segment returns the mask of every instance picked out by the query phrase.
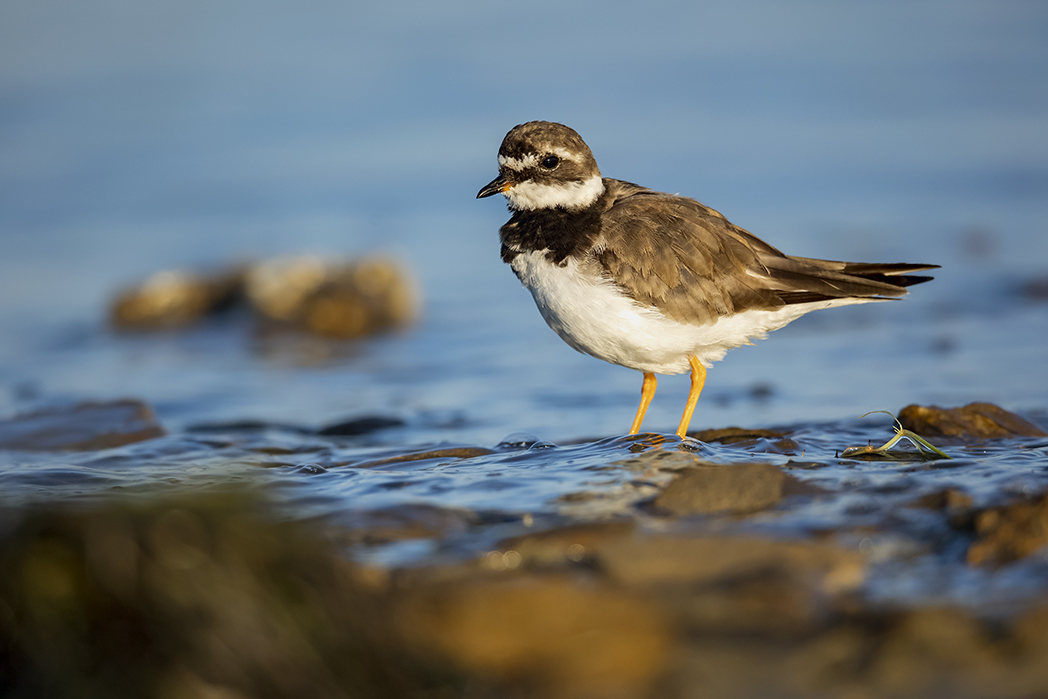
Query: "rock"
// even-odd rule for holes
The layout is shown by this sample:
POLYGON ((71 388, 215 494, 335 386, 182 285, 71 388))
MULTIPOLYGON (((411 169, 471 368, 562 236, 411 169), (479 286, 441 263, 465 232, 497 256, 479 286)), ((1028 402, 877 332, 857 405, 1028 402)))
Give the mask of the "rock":
POLYGON ((94 450, 110 448, 163 436, 167 433, 156 420, 152 410, 143 402, 131 399, 125 399, 103 403, 86 402, 69 407, 50 409, 18 416, 0 422, 0 448, 33 451, 72 450, 94 450))
POLYGON ((175 270, 158 272, 138 286, 121 292, 113 302, 110 315, 112 325, 120 329, 150 330, 185 327, 204 317, 246 301, 270 328, 288 328, 336 339, 356 338, 408 325, 417 318, 419 304, 417 291, 413 281, 400 265, 386 258, 374 257, 347 261, 326 259, 318 256, 304 255, 278 258, 246 267, 212 274, 175 270))
POLYGON ((1022 436, 1044 437, 1048 434, 1026 420, 993 404, 987 403, 972 403, 959 408, 944 409, 936 406, 909 405, 899 412, 898 419, 903 427, 925 438, 995 439, 1022 436))
POLYGON ((577 563, 586 560, 597 546, 605 542, 618 539, 630 535, 634 530, 636 524, 628 519, 608 522, 579 523, 506 539, 500 542, 498 548, 503 551, 516 551, 526 564, 555 565, 571 561, 577 563))
POLYGON ((780 439, 786 436, 788 432, 759 429, 747 429, 736 427, 711 429, 689 432, 688 436, 693 437, 703 442, 715 442, 727 444, 744 443, 754 443, 760 439, 780 439))
POLYGON ((401 418, 381 416, 366 416, 328 425, 317 431, 317 435, 328 436, 359 436, 386 429, 403 426, 406 424, 401 418))
POLYGON ((238 270, 207 274, 176 270, 169 270, 156 273, 139 285, 120 292, 110 308, 110 324, 121 330, 150 330, 178 328, 192 324, 203 317, 231 307, 240 297, 242 273, 238 270))
POLYGON ((302 329, 318 335, 340 339, 355 338, 406 325, 414 321, 418 313, 418 296, 413 283, 398 264, 383 258, 365 258, 350 262, 333 262, 314 256, 277 258, 247 270, 245 286, 246 295, 255 310, 269 322, 281 326, 302 329))
POLYGON ((486 578, 458 579, 406 591, 397 606, 397 626, 422 655, 435 654, 461 670, 484 681, 491 689, 482 696, 523 696, 592 699, 648 696, 647 689, 665 667, 671 642, 669 629, 658 608, 630 594, 599 584, 581 584, 571 578, 510 573, 486 578))
POLYGON ((655 510, 677 516, 719 513, 751 513, 774 506, 787 494, 815 493, 826 492, 819 488, 807 485, 770 464, 757 462, 726 465, 705 463, 683 470, 655 499, 652 504, 655 510))
POLYGON ((370 510, 347 511, 331 518, 338 526, 331 529, 331 538, 345 544, 372 546, 396 541, 442 537, 447 538, 453 535, 463 533, 472 525, 476 524, 479 519, 473 512, 465 509, 444 508, 422 503, 406 503, 400 505, 370 510))
POLYGON ((370 461, 347 464, 355 468, 372 468, 391 464, 434 459, 460 459, 495 454, 493 450, 481 447, 451 447, 447 448, 405 453, 370 461))
POLYGON ((633 536, 609 541, 595 547, 596 562, 609 576, 625 585, 650 585, 671 583, 701 585, 748 576, 757 571, 776 571, 829 593, 856 588, 864 579, 865 557, 859 551, 840 548, 830 544, 745 536, 633 536))
POLYGON ((1043 493, 1032 500, 1016 502, 1002 506, 989 508, 975 513, 971 520, 976 539, 969 547, 967 554, 968 563, 972 565, 995 564, 1005 564, 1025 557, 1048 545, 1048 494, 1043 493))

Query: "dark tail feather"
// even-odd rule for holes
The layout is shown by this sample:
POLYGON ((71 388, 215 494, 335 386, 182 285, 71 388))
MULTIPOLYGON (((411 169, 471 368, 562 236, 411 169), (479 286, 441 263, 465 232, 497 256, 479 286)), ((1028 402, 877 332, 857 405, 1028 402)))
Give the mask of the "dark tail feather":
POLYGON ((790 282, 787 287, 792 286, 796 291, 785 289, 777 293, 781 300, 787 304, 802 303, 849 296, 887 299, 907 294, 904 288, 932 280, 931 276, 909 274, 913 272, 937 269, 939 265, 899 263, 853 263, 793 257, 766 262, 777 279, 790 282))

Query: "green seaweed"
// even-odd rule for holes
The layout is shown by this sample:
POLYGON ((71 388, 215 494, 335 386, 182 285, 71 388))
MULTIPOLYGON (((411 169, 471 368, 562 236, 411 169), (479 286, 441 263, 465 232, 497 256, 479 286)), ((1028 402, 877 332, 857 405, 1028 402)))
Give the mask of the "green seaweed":
POLYGON ((917 450, 916 454, 921 460, 952 459, 949 455, 939 449, 917 434, 904 428, 896 417, 888 411, 879 410, 869 412, 861 416, 860 419, 872 414, 879 413, 887 414, 893 417, 895 434, 890 440, 880 447, 870 445, 859 447, 848 447, 840 453, 841 458, 907 459, 913 456, 913 452, 892 452, 892 448, 904 439, 911 443, 917 450))

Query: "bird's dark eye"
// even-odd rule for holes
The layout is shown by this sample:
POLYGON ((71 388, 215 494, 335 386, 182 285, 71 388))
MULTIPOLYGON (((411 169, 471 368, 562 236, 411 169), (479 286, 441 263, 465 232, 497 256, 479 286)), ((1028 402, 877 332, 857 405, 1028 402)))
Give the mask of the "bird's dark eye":
POLYGON ((556 155, 549 155, 541 161, 542 167, 551 170, 556 168, 559 164, 560 160, 556 155))

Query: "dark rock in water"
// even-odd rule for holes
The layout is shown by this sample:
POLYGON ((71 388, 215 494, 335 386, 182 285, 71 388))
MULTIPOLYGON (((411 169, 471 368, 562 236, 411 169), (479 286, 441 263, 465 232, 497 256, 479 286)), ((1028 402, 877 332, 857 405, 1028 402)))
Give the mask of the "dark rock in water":
POLYGON ((1028 501, 1020 501, 997 507, 991 507, 975 513, 971 520, 976 539, 968 548, 967 561, 972 565, 1008 563, 1026 557, 1048 545, 1048 492, 1028 501))
POLYGON ((278 423, 258 420, 246 419, 221 422, 209 422, 193 424, 185 427, 185 432, 196 433, 216 433, 261 432, 272 430, 294 433, 305 434, 312 434, 312 429, 304 426, 286 423, 278 423))
POLYGON ((237 270, 212 274, 197 273, 178 270, 169 270, 156 273, 140 285, 121 292, 114 301, 110 311, 110 323, 120 330, 150 330, 180 328, 191 324, 206 316, 229 308, 240 299, 242 284, 242 272, 237 270))
POLYGON ((786 436, 789 432, 764 429, 748 429, 736 427, 712 429, 688 432, 688 436, 693 437, 703 442, 716 442, 725 444, 746 443, 753 443, 760 439, 780 439, 786 436))
POLYGON ((156 420, 152 411, 146 404, 136 400, 126 399, 103 403, 86 402, 66 408, 51 409, 18 416, 0 422, 0 448, 33 451, 70 450, 94 450, 110 448, 164 436, 166 432, 156 420))
POLYGON ((767 463, 709 464, 701 462, 694 467, 684 470, 656 497, 652 504, 656 510, 678 516, 700 514, 725 513, 745 513, 754 512, 774 506, 786 495, 793 494, 825 492, 816 487, 806 485, 798 479, 767 463))
POLYGON ((254 309, 273 326, 300 329, 325 337, 344 339, 360 337, 407 325, 414 321, 418 313, 418 295, 414 284, 399 264, 385 258, 366 258, 351 262, 329 261, 312 255, 277 259, 252 267, 246 274, 246 295, 254 309))
POLYGON ((936 406, 909 405, 899 412, 898 419, 903 427, 925 438, 995 439, 1022 436, 1048 436, 1046 432, 1019 416, 993 404, 976 402, 959 408, 942 409, 936 406))
POLYGON ((487 455, 497 453, 492 450, 481 447, 450 447, 446 448, 400 454, 376 460, 347 464, 355 468, 371 468, 393 464, 434 459, 461 459, 487 455))
POLYGON ((439 507, 423 503, 407 503, 379 509, 351 511, 340 514, 336 520, 343 532, 332 536, 338 541, 350 544, 371 546, 400 540, 446 537, 463 532, 480 518, 470 510, 439 507))
POLYGON ((381 416, 367 416, 329 425, 318 430, 317 434, 325 436, 357 436, 367 434, 385 429, 404 426, 406 423, 400 418, 381 416))

